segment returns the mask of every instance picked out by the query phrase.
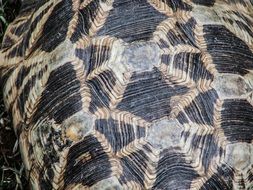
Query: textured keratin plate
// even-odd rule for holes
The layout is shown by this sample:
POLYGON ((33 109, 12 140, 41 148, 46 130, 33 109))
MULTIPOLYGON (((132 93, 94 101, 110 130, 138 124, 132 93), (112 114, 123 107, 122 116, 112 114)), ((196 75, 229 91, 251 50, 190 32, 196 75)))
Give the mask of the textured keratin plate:
POLYGON ((252 0, 46 0, 34 1, 24 0, 19 17, 9 26, 5 36, 0 54, 0 69, 6 108, 11 114, 15 131, 19 139, 20 148, 27 175, 32 189, 94 189, 118 189, 219 190, 253 190, 253 4, 252 0))

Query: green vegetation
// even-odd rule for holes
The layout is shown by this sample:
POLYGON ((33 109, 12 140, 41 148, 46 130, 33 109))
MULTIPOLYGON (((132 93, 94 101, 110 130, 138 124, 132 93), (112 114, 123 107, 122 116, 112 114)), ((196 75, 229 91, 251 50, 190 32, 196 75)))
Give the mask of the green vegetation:
POLYGON ((12 22, 18 13, 20 6, 20 0, 0 0, 0 44, 4 35, 4 33, 9 23, 12 22))

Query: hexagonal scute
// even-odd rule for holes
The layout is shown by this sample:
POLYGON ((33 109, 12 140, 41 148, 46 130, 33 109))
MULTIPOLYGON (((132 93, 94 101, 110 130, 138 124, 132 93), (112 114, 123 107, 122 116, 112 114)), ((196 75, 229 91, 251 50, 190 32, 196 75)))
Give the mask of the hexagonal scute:
POLYGON ((250 0, 241 1, 166 0, 65 0, 57 1, 24 1, 19 17, 10 25, 4 38, 4 44, 0 52, 0 79, 2 83, 5 104, 12 117, 14 129, 18 137, 25 168, 32 189, 180 189, 221 190, 240 189, 251 190, 253 186, 253 66, 253 22, 252 15, 253 5, 250 0))

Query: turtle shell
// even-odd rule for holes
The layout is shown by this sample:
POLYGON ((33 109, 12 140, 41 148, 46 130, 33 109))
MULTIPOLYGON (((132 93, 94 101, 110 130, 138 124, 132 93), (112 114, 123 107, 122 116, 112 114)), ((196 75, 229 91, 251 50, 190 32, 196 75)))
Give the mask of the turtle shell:
POLYGON ((12 115, 14 128, 19 140, 22 157, 32 189, 182 189, 215 190, 245 189, 249 190, 253 188, 253 8, 252 1, 229 0, 225 1, 217 0, 62 0, 43 0, 33 2, 25 1, 19 15, 13 23, 9 26, 3 42, 0 54, 1 77, 6 108, 12 115))

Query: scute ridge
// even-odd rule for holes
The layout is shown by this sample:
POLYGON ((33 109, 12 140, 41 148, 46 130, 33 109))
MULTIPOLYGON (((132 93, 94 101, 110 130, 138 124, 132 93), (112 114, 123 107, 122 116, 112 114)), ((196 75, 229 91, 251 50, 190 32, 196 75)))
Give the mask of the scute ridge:
POLYGON ((0 52, 0 78, 5 104, 12 116, 13 125, 20 144, 20 149, 32 189, 157 189, 216 190, 245 189, 250 190, 253 186, 253 56, 253 3, 249 0, 215 0, 209 1, 195 0, 50 0, 33 3, 25 1, 19 15, 7 30, 0 52))

